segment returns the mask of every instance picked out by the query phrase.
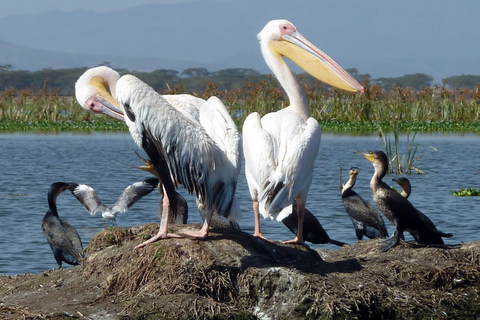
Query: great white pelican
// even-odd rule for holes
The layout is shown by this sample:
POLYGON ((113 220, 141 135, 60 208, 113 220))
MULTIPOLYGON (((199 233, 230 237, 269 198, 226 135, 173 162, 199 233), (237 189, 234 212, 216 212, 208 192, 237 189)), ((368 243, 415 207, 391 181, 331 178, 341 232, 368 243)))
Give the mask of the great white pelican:
POLYGON ((255 236, 264 238, 260 226, 260 214, 265 218, 282 220, 292 212, 292 203, 296 200, 298 219, 297 235, 294 239, 286 242, 303 244, 303 224, 306 199, 313 175, 314 162, 320 146, 321 130, 317 120, 310 117, 307 97, 301 85, 284 60, 285 56, 314 77, 332 86, 349 91, 364 91, 363 87, 332 59, 301 35, 293 24, 286 20, 274 20, 267 23, 258 36, 262 53, 266 62, 286 92, 291 105, 278 111, 261 116, 257 111, 247 116, 243 126, 243 148, 245 159, 245 171, 249 189, 253 203, 253 209, 255 217, 255 236))

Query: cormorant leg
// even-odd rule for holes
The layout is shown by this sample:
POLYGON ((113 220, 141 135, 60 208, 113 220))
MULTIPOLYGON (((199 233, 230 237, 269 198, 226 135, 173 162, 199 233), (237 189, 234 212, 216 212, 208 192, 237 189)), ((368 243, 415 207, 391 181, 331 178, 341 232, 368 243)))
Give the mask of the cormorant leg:
POLYGON ((254 218, 255 222, 255 227, 254 236, 268 241, 272 242, 272 241, 268 239, 262 234, 260 226, 260 221, 259 204, 258 200, 254 200, 253 203, 254 218))
POLYGON ((147 245, 158 241, 162 239, 175 238, 181 238, 182 236, 168 232, 167 227, 168 229, 168 220, 170 213, 170 204, 167 194, 166 196, 166 192, 164 189, 164 195, 162 204, 163 206, 163 213, 164 213, 161 218, 160 227, 158 232, 156 236, 155 236, 135 247, 135 249, 141 248, 147 245))
POLYGON ((401 232, 399 232, 398 227, 397 229, 392 237, 384 242, 384 244, 381 249, 382 252, 386 252, 387 251, 391 248, 396 246, 399 245, 400 241, 403 236, 403 231, 401 232))
POLYGON ((295 238, 291 240, 286 241, 282 241, 282 243, 291 244, 304 244, 303 233, 303 225, 305 210, 305 203, 302 199, 298 198, 296 199, 297 205, 298 225, 297 230, 297 234, 295 238))

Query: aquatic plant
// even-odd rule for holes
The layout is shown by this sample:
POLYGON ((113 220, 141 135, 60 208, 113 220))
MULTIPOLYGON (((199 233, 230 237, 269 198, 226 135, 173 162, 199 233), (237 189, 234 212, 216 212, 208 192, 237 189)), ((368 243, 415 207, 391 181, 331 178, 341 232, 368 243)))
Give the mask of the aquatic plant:
POLYGON ((402 155, 400 151, 400 131, 394 122, 392 123, 394 144, 393 145, 394 149, 392 152, 392 145, 390 135, 385 133, 381 126, 379 124, 379 134, 383 142, 389 165, 387 173, 406 174, 410 174, 412 169, 421 174, 425 173, 413 164, 422 156, 415 157, 418 149, 418 144, 414 143, 417 132, 414 132, 413 136, 410 140, 410 135, 407 131, 407 153, 402 155))
POLYGON ((480 189, 472 187, 467 187, 469 188, 462 188, 458 190, 451 190, 452 195, 457 197, 474 196, 480 196, 480 189))

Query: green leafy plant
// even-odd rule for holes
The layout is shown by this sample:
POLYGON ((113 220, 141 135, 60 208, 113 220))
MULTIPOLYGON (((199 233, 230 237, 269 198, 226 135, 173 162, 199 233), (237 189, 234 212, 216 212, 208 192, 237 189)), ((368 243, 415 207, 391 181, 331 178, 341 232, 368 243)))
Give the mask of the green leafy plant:
POLYGON ((460 197, 471 196, 480 196, 480 189, 472 187, 467 187, 469 188, 462 188, 458 190, 451 190, 451 192, 453 195, 454 196, 460 197))
POLYGON ((163 247, 160 246, 160 244, 156 244, 155 246, 156 248, 155 259, 159 260, 160 259, 162 258, 164 254, 164 250, 163 247))

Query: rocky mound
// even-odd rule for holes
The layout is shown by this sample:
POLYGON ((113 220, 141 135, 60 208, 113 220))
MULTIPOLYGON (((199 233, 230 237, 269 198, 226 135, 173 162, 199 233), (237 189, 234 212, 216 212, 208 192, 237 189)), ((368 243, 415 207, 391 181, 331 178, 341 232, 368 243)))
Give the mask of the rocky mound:
MULTIPOLYGON (((439 319, 461 317, 475 317, 480 315, 480 242, 467 243, 447 248, 412 247, 406 243, 385 253, 380 252, 381 240, 362 241, 352 246, 345 246, 337 250, 314 250, 301 246, 266 242, 243 232, 213 230, 206 241, 186 239, 168 239, 138 250, 133 247, 159 231, 157 223, 128 228, 110 228, 95 235, 88 249, 88 256, 80 267, 46 271, 41 274, 1 276, 0 315, 2 319, 204 319, 301 319, 392 318, 420 318, 439 319)), ((173 231, 177 232, 182 228, 199 228, 199 225, 173 226, 173 231)))

